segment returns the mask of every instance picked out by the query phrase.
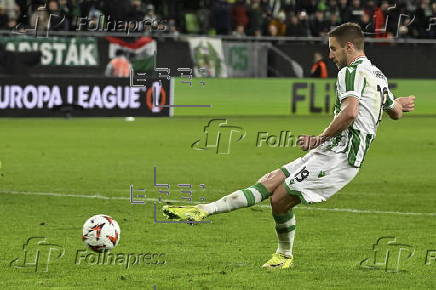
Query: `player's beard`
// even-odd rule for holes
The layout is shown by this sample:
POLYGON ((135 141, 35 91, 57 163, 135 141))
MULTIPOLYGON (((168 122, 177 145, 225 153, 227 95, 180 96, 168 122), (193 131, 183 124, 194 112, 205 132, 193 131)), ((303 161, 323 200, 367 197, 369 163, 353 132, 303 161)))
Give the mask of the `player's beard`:
POLYGON ((342 67, 339 60, 336 60, 334 63, 338 69, 339 70, 341 70, 342 67))
POLYGON ((338 57, 336 65, 340 71, 343 67, 347 66, 347 59, 345 51, 344 52, 342 55, 342 57, 340 60, 338 57))

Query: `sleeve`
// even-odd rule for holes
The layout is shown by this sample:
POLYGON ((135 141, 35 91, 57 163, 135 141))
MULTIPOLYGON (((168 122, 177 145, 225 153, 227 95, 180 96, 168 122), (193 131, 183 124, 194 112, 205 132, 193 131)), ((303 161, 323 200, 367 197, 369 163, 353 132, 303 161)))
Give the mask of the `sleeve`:
POLYGON ((395 104, 394 100, 394 96, 393 95, 389 89, 387 89, 387 94, 385 103, 383 105, 383 110, 386 111, 391 110, 393 109, 395 104))
POLYGON ((347 66, 340 70, 338 74, 338 83, 339 87, 338 88, 340 102, 347 97, 352 96, 358 99, 361 99, 362 95, 361 95, 364 88, 366 84, 366 80, 363 71, 357 66, 347 66))

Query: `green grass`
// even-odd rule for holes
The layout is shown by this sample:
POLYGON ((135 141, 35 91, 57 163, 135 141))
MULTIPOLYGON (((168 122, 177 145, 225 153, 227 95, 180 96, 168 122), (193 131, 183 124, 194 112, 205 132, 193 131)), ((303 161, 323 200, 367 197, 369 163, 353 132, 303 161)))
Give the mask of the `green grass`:
MULTIPOLYGON (((177 184, 192 183, 194 200, 200 196, 199 184, 206 184, 205 197, 209 202, 238 189, 252 185, 261 175, 303 155, 296 147, 255 147, 257 131, 266 131, 276 135, 284 129, 296 134, 317 134, 330 122, 330 116, 244 116, 243 107, 231 113, 240 117, 228 117, 229 124, 242 127, 248 132, 245 138, 231 147, 231 155, 217 155, 213 150, 195 151, 190 145, 199 138, 210 117, 139 118, 134 122, 125 122, 122 118, 62 119, 0 119, 0 217, 2 221, 0 229, 0 289, 74 288, 119 289, 133 288, 144 289, 189 289, 326 289, 331 288, 352 289, 435 289, 436 261, 425 266, 426 250, 436 250, 436 215, 421 215, 386 213, 362 213, 368 211, 415 213, 435 213, 434 200, 436 159, 435 118, 430 116, 408 117, 398 121, 384 119, 359 175, 346 187, 325 203, 296 208, 297 230, 294 252, 297 267, 289 271, 269 272, 260 268, 276 248, 274 225, 266 200, 262 205, 212 217, 213 224, 195 225, 153 223, 153 204, 133 205, 129 203, 129 185, 146 188, 148 197, 159 196, 153 184, 153 167, 157 167, 157 182, 171 184, 171 199, 181 199, 177 184), (85 248, 80 238, 82 225, 87 218, 100 212, 113 216, 121 225, 121 241, 112 253, 165 253, 166 265, 133 265, 127 269, 122 265, 105 265, 75 264, 76 251, 85 248), (378 238, 395 235, 398 243, 411 245, 416 252, 409 260, 402 260, 399 273, 388 273, 381 269, 370 270, 359 267, 359 262, 374 255, 372 249, 378 238), (22 247, 28 237, 47 237, 48 242, 64 246, 65 256, 50 263, 48 272, 35 272, 33 268, 19 269, 8 266, 11 261, 23 255, 22 247), (362 210, 358 212, 323 210, 334 208, 362 210), (113 199, 85 198, 93 195, 107 196, 113 199), (48 192, 65 196, 48 196, 48 192)), ((274 103, 266 102, 262 108, 246 107, 251 114, 274 111, 274 103)), ((188 95, 188 89, 180 93, 185 103, 202 98, 197 94, 188 95)), ((260 90, 253 93, 253 101, 260 102, 260 90)), ((218 102, 216 98, 204 97, 206 101, 218 102)), ((221 103, 231 110, 230 101, 221 103)), ((176 115, 184 115, 178 109, 176 115)))
MULTIPOLYGON (((211 151, 194 151, 189 147, 199 136, 208 118, 139 119, 135 122, 125 122, 120 119, 5 119, 0 121, 1 138, 0 153, 2 164, 0 213, 3 220, 1 230, 1 288, 31 288, 40 287, 87 288, 91 287, 118 288, 136 287, 166 289, 268 288, 273 283, 276 287, 315 288, 433 288, 436 264, 424 265, 426 250, 435 249, 435 216, 422 216, 387 214, 365 214, 297 209, 296 268, 290 271, 269 273, 259 268, 274 250, 276 245, 272 221, 268 208, 256 207, 214 217, 214 223, 192 227, 186 225, 153 223, 152 205, 129 205, 129 184, 146 188, 151 198, 158 195, 153 187, 153 167, 158 166, 158 182, 171 184, 173 200, 180 198, 176 185, 180 183, 194 184, 194 198, 199 196, 199 183, 206 183, 206 200, 213 200, 235 189, 248 186, 263 174, 301 155, 297 148, 270 148, 254 146, 256 131, 278 132, 287 128, 296 133, 314 133, 329 122, 326 117, 285 118, 260 118, 230 118, 230 122, 246 128, 247 138, 232 146, 231 155, 218 155, 211 151), (110 214, 119 221, 122 231, 121 241, 114 253, 166 253, 167 265, 134 265, 127 269, 120 265, 74 265, 76 249, 84 249, 80 239, 82 223, 90 216, 99 213, 110 214), (357 267, 360 261, 371 255, 372 244, 381 236, 397 236, 398 242, 412 245, 416 251, 414 256, 401 265, 403 272, 387 273, 382 270, 367 270, 357 267), (51 242, 65 246, 65 256, 49 265, 49 273, 36 273, 31 269, 17 269, 9 267, 9 262, 22 255, 22 244, 30 236, 45 236, 51 242), (12 191, 92 195, 98 194, 127 199, 113 200, 7 194, 12 191)), ((425 117, 384 122, 359 175, 351 184, 326 203, 312 207, 411 212, 434 212, 434 196, 435 180, 432 174, 435 162, 434 119, 425 117)))

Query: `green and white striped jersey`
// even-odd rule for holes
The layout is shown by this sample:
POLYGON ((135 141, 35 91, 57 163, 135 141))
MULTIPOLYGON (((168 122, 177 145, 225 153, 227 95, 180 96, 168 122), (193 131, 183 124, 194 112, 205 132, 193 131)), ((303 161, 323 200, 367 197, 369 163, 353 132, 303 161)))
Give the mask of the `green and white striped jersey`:
POLYGON ((337 152, 342 152, 346 153, 349 164, 354 167, 360 167, 364 159, 365 154, 376 135, 376 131, 382 117, 382 111, 392 109, 394 105, 394 98, 388 87, 388 81, 384 74, 364 56, 355 59, 350 65, 343 68, 339 71, 336 85, 336 100, 334 114, 337 115, 340 111, 342 100, 348 97, 354 97, 359 99, 359 112, 357 117, 350 126, 335 137, 326 142, 325 149, 337 152))

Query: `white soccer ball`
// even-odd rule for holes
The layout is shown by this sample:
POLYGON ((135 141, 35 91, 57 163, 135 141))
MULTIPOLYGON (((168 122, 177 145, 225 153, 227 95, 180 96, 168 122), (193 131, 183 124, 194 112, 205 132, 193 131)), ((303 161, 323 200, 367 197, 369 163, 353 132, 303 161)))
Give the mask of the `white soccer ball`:
POLYGON ((113 249, 118 243, 120 239, 120 228, 117 222, 111 217, 107 215, 101 214, 93 216, 86 221, 83 226, 83 233, 82 238, 85 244, 92 250, 96 252, 104 252, 113 249))

